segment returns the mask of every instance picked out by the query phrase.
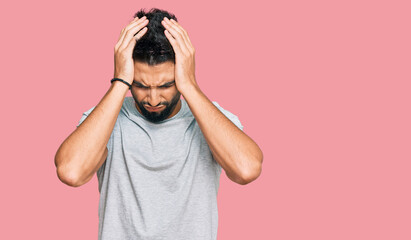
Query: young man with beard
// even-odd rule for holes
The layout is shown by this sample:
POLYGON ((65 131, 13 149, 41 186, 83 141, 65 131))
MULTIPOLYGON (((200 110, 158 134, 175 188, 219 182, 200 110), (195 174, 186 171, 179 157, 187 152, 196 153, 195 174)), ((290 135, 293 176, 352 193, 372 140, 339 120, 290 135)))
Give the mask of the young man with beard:
POLYGON ((242 131, 243 128, 237 116, 224 109, 216 102, 211 102, 200 89, 195 80, 195 72, 194 49, 186 32, 177 21, 175 16, 163 10, 152 9, 148 12, 141 10, 134 15, 135 19, 122 30, 115 48, 115 69, 111 87, 97 105, 84 113, 77 128, 61 145, 56 154, 55 161, 59 180, 71 186, 78 187, 88 182, 96 172, 98 178, 100 195, 99 210, 99 239, 216 239, 218 222, 217 201, 220 174, 222 169, 232 181, 244 185, 256 179, 261 174, 263 155, 257 144, 242 131), (132 92, 132 97, 125 97, 128 90, 132 92))

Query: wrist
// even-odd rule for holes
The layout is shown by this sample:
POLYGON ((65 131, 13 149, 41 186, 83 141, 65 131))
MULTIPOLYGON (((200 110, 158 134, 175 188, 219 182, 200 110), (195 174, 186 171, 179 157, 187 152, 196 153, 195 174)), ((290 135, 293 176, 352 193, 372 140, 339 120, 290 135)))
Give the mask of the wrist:
POLYGON ((114 78, 109 82, 113 83, 117 81, 118 81, 126 85, 131 91, 131 84, 124 80, 120 78, 114 78))
POLYGON ((189 85, 182 86, 181 89, 179 88, 180 93, 182 94, 185 99, 186 97, 187 96, 200 92, 201 92, 201 91, 198 85, 196 84, 187 84, 189 85))
POLYGON ((128 87, 125 83, 118 81, 114 81, 111 83, 111 87, 113 88, 120 89, 127 91, 130 90, 129 85, 128 87))
POLYGON ((133 80, 133 78, 131 78, 128 76, 123 75, 119 74, 114 74, 114 78, 118 78, 123 80, 129 83, 130 84, 132 84, 133 80))

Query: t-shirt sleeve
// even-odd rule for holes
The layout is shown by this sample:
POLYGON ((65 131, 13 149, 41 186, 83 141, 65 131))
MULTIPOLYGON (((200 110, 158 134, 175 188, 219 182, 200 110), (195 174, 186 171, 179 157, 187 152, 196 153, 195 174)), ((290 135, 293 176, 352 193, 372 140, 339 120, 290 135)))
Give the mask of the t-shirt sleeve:
POLYGON ((212 102, 224 115, 236 125, 239 129, 243 131, 243 126, 240 121, 238 117, 232 113, 227 110, 223 109, 217 102, 213 101, 212 102))
POLYGON ((95 106, 93 107, 82 114, 81 120, 80 118, 78 125, 77 126, 77 127, 80 126, 83 121, 87 118, 90 113, 94 110, 95 106))

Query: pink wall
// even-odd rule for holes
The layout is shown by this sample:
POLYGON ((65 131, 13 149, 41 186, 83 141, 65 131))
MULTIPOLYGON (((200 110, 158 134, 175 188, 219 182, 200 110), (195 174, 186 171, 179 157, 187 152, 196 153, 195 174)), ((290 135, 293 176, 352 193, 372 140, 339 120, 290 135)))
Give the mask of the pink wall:
POLYGON ((1 65, 2 69, 1 106, 3 113, 1 119, 2 163, 0 178, 1 188, 1 224, 0 239, 97 239, 98 221, 98 193, 96 177, 80 188, 71 188, 60 182, 55 172, 54 155, 61 143, 74 129, 83 112, 98 103, 109 87, 113 72, 113 50, 121 29, 131 20, 133 13, 142 8, 158 7, 174 13, 187 31, 196 50, 196 78, 201 88, 209 98, 239 117, 245 132, 259 144, 264 154, 263 173, 256 181, 244 186, 235 184, 222 174, 219 196, 219 240, 236 239, 326 240, 333 239, 411 239, 410 114, 411 49, 409 1, 250 1, 145 1, 41 1, 3 3, 1 8, 1 65))

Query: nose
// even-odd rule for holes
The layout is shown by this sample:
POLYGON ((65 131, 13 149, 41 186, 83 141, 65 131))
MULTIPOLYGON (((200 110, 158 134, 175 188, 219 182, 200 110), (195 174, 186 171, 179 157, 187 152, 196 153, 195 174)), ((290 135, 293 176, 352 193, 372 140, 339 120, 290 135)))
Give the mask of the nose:
POLYGON ((150 90, 149 98, 149 102, 152 107, 156 107, 157 105, 161 103, 161 100, 159 95, 158 94, 157 90, 153 88, 153 89, 150 90))

